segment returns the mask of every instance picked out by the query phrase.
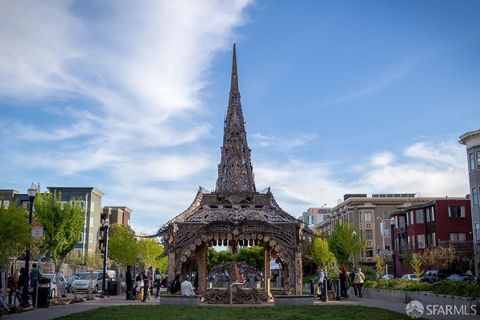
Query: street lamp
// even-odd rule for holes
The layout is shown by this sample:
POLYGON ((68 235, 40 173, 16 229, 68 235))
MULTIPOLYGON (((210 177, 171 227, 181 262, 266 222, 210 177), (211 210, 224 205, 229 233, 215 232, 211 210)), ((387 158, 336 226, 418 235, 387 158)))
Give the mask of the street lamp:
POLYGON ((106 285, 106 279, 107 265, 106 267, 108 248, 108 237, 109 221, 108 217, 104 220, 103 227, 102 227, 104 234, 104 247, 103 266, 103 271, 102 290, 102 294, 105 295, 107 294, 106 285))
MULTIPOLYGON (((25 266, 25 273, 22 296, 22 307, 26 307, 30 306, 28 299, 29 275, 30 253, 30 249, 28 245, 26 249, 25 266)), ((28 189, 29 205, 29 224, 31 227, 32 221, 33 211, 33 207, 34 201, 37 193, 37 189, 36 186, 32 183, 30 188, 28 189)))
POLYGON ((397 275, 396 264, 396 259, 395 240, 395 219, 393 216, 390 220, 391 232, 391 241, 392 255, 393 271, 393 275, 395 279, 397 275))
MULTIPOLYGON (((351 236, 352 242, 353 244, 356 238, 357 234, 358 233, 354 230, 353 230, 351 236)), ((355 259, 353 249, 351 253, 352 255, 352 262, 354 269, 355 267, 355 259)))

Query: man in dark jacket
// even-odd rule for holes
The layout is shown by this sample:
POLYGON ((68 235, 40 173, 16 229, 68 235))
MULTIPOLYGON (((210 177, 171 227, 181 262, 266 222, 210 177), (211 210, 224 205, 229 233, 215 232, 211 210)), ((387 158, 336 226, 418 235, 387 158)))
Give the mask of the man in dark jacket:
POLYGON ((133 283, 132 276, 132 268, 129 264, 127 267, 126 278, 126 300, 129 300, 133 298, 131 296, 132 292, 132 281, 133 283))

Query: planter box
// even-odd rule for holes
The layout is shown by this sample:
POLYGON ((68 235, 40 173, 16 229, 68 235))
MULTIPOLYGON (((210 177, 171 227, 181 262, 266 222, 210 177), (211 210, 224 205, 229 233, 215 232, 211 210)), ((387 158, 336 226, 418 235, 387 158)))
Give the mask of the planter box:
POLYGON ((291 305, 312 305, 314 304, 315 296, 311 295, 286 295, 282 296, 276 296, 274 297, 274 301, 276 306, 291 305))
POLYGON ((365 288, 362 290, 365 297, 405 303, 407 303, 413 300, 419 300, 425 305, 447 305, 456 306, 459 308, 466 305, 469 309, 474 304, 476 309, 480 303, 480 299, 475 299, 439 294, 435 294, 430 292, 420 291, 406 291, 392 290, 365 288))
POLYGON ((162 305, 199 305, 200 303, 200 296, 193 296, 171 295, 160 295, 159 303, 162 305))

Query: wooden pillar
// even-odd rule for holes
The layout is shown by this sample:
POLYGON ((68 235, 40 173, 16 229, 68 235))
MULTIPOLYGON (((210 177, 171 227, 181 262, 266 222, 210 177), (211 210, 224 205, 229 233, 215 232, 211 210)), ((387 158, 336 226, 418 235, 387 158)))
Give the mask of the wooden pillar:
POLYGON ((295 252, 295 294, 298 295, 302 295, 303 287, 303 275, 302 256, 302 252, 300 247, 299 245, 295 252))
POLYGON ((171 251, 173 252, 169 252, 168 257, 168 278, 169 282, 175 279, 175 275, 176 271, 175 268, 176 264, 175 257, 175 251, 171 251))
POLYGON ((207 285, 207 251, 208 247, 204 242, 198 250, 197 262, 198 264, 198 271, 199 291, 200 295, 203 295, 206 289, 207 285))
POLYGON ((287 263, 283 263, 282 265, 283 273, 283 282, 284 294, 290 295, 290 281, 289 272, 289 268, 287 263))
POLYGON ((270 249, 266 247, 264 247, 264 289, 268 296, 272 298, 270 287, 270 279, 271 275, 270 264, 270 249))

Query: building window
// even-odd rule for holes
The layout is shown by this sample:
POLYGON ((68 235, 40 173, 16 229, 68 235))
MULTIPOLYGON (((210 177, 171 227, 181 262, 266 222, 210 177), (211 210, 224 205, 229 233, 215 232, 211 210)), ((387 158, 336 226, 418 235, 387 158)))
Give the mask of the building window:
POLYGON ((409 221, 408 223, 409 225, 414 224, 414 220, 413 216, 414 214, 413 210, 409 212, 409 221))
POLYGON ((475 238, 477 242, 480 241, 480 223, 475 223, 475 238))
POLYGON ((420 249, 424 249, 425 247, 425 235, 417 235, 417 241, 419 250, 420 249))
POLYGON ((478 206, 479 203, 478 198, 478 189, 479 188, 475 187, 473 188, 472 189, 472 205, 474 206, 478 206))
POLYGON ((448 210, 449 217, 465 217, 465 207, 463 206, 449 206, 449 212, 448 210))
POLYGON ((480 170, 480 151, 476 151, 476 158, 477 162, 476 167, 477 170, 480 170))
POLYGON ((435 221, 435 207, 431 207, 431 220, 432 222, 435 221))
POLYGON ((370 240, 373 238, 372 230, 366 230, 365 229, 364 234, 365 239, 370 240))
POLYGON ((416 223, 419 224, 424 223, 423 209, 420 209, 416 210, 416 223))
POLYGON ((475 156, 473 152, 472 152, 470 153, 469 154, 469 170, 471 171, 475 170, 475 156))
POLYGON ((9 200, 3 200, 3 206, 6 210, 9 206, 9 200))
POLYGON ((386 210, 385 209, 383 216, 384 219, 390 219, 390 212, 386 210))
POLYGON ((405 217, 403 216, 399 216, 398 219, 398 226, 401 228, 405 228, 405 217))
POLYGON ((80 201, 80 206, 83 212, 85 209, 85 201, 80 201))
POLYGON ((368 258, 374 257, 373 256, 373 249, 371 248, 367 248, 365 252, 365 256, 368 258))
POLYGON ((391 232, 390 228, 386 227, 384 229, 384 236, 386 237, 390 237, 390 230, 391 232))
POLYGON ((466 233, 460 233, 456 232, 454 233, 450 233, 450 241, 465 241, 466 239, 466 233))
POLYGON ((362 211, 361 213, 362 221, 363 221, 367 222, 372 221, 372 212, 370 211, 362 211))

